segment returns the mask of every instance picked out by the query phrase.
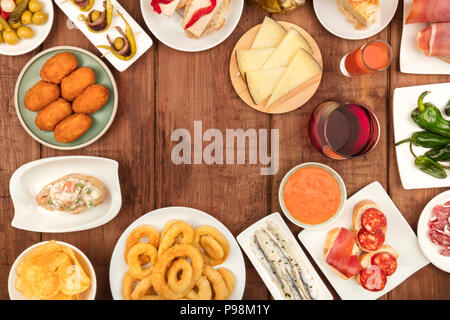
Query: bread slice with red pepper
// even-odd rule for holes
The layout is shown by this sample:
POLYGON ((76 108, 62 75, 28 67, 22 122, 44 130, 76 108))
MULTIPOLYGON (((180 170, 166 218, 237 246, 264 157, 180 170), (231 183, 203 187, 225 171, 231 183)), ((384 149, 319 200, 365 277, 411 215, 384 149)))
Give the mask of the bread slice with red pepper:
POLYGON ((228 10, 230 0, 187 0, 187 2, 184 11, 184 19, 181 25, 184 27, 186 36, 193 38, 200 38, 214 31, 221 29, 225 22, 225 16, 228 10))

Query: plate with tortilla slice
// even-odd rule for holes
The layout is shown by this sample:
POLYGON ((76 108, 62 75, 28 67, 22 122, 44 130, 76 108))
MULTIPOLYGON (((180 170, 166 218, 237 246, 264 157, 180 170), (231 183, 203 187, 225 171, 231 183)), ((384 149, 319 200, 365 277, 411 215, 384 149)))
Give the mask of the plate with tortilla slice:
POLYGON ((151 32, 164 44, 176 50, 187 52, 197 52, 207 50, 216 46, 226 40, 236 27, 241 17, 244 5, 244 0, 163 0, 141 0, 141 8, 144 19, 151 32))

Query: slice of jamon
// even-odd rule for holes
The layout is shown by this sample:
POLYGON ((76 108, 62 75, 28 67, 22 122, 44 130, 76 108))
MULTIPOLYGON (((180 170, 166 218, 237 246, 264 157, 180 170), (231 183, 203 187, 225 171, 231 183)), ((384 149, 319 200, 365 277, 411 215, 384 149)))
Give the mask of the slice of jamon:
POLYGON ((450 247, 446 248, 441 249, 440 254, 447 257, 450 257, 450 247))
POLYGON ((422 50, 425 55, 430 56, 441 57, 445 58, 450 56, 450 22, 446 22, 444 23, 435 23, 422 30, 417 33, 417 43, 418 49, 422 50))
POLYGON ((441 246, 446 247, 450 247, 450 236, 443 233, 442 231, 434 229, 430 229, 429 232, 429 236, 432 242, 441 246))
POLYGON ((407 18, 406 21, 407 24, 412 23, 418 23, 441 22, 446 22, 450 21, 450 1, 446 0, 414 0, 407 18))

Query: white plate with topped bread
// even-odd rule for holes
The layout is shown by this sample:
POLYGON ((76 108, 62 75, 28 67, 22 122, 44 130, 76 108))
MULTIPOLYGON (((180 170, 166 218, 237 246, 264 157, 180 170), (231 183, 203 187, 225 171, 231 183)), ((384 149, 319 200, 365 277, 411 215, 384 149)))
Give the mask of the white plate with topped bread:
POLYGON ((352 40, 366 39, 381 32, 390 22, 394 16, 398 5, 398 0, 314 0, 314 9, 317 17, 323 26, 331 33, 341 38, 352 40))
POLYGON ((145 21, 150 30, 161 42, 170 47, 177 50, 187 52, 197 52, 207 50, 216 46, 226 40, 236 27, 241 17, 244 5, 244 0, 217 0, 213 2, 210 0, 179 0, 165 1, 155 0, 151 1, 147 0, 141 0, 141 10, 145 21), (197 14, 203 10, 207 12, 199 16, 197 14))

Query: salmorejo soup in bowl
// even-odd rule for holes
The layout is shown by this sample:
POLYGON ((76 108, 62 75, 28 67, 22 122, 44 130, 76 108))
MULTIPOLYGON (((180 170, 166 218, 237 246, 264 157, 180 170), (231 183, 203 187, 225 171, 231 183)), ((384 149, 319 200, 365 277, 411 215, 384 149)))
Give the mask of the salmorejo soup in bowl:
POLYGON ((288 219, 295 224, 301 227, 309 229, 316 229, 324 227, 337 218, 343 210, 344 203, 347 198, 346 188, 342 179, 336 171, 325 165, 318 163, 304 163, 294 168, 286 174, 281 183, 279 191, 279 199, 282 210, 288 219))

